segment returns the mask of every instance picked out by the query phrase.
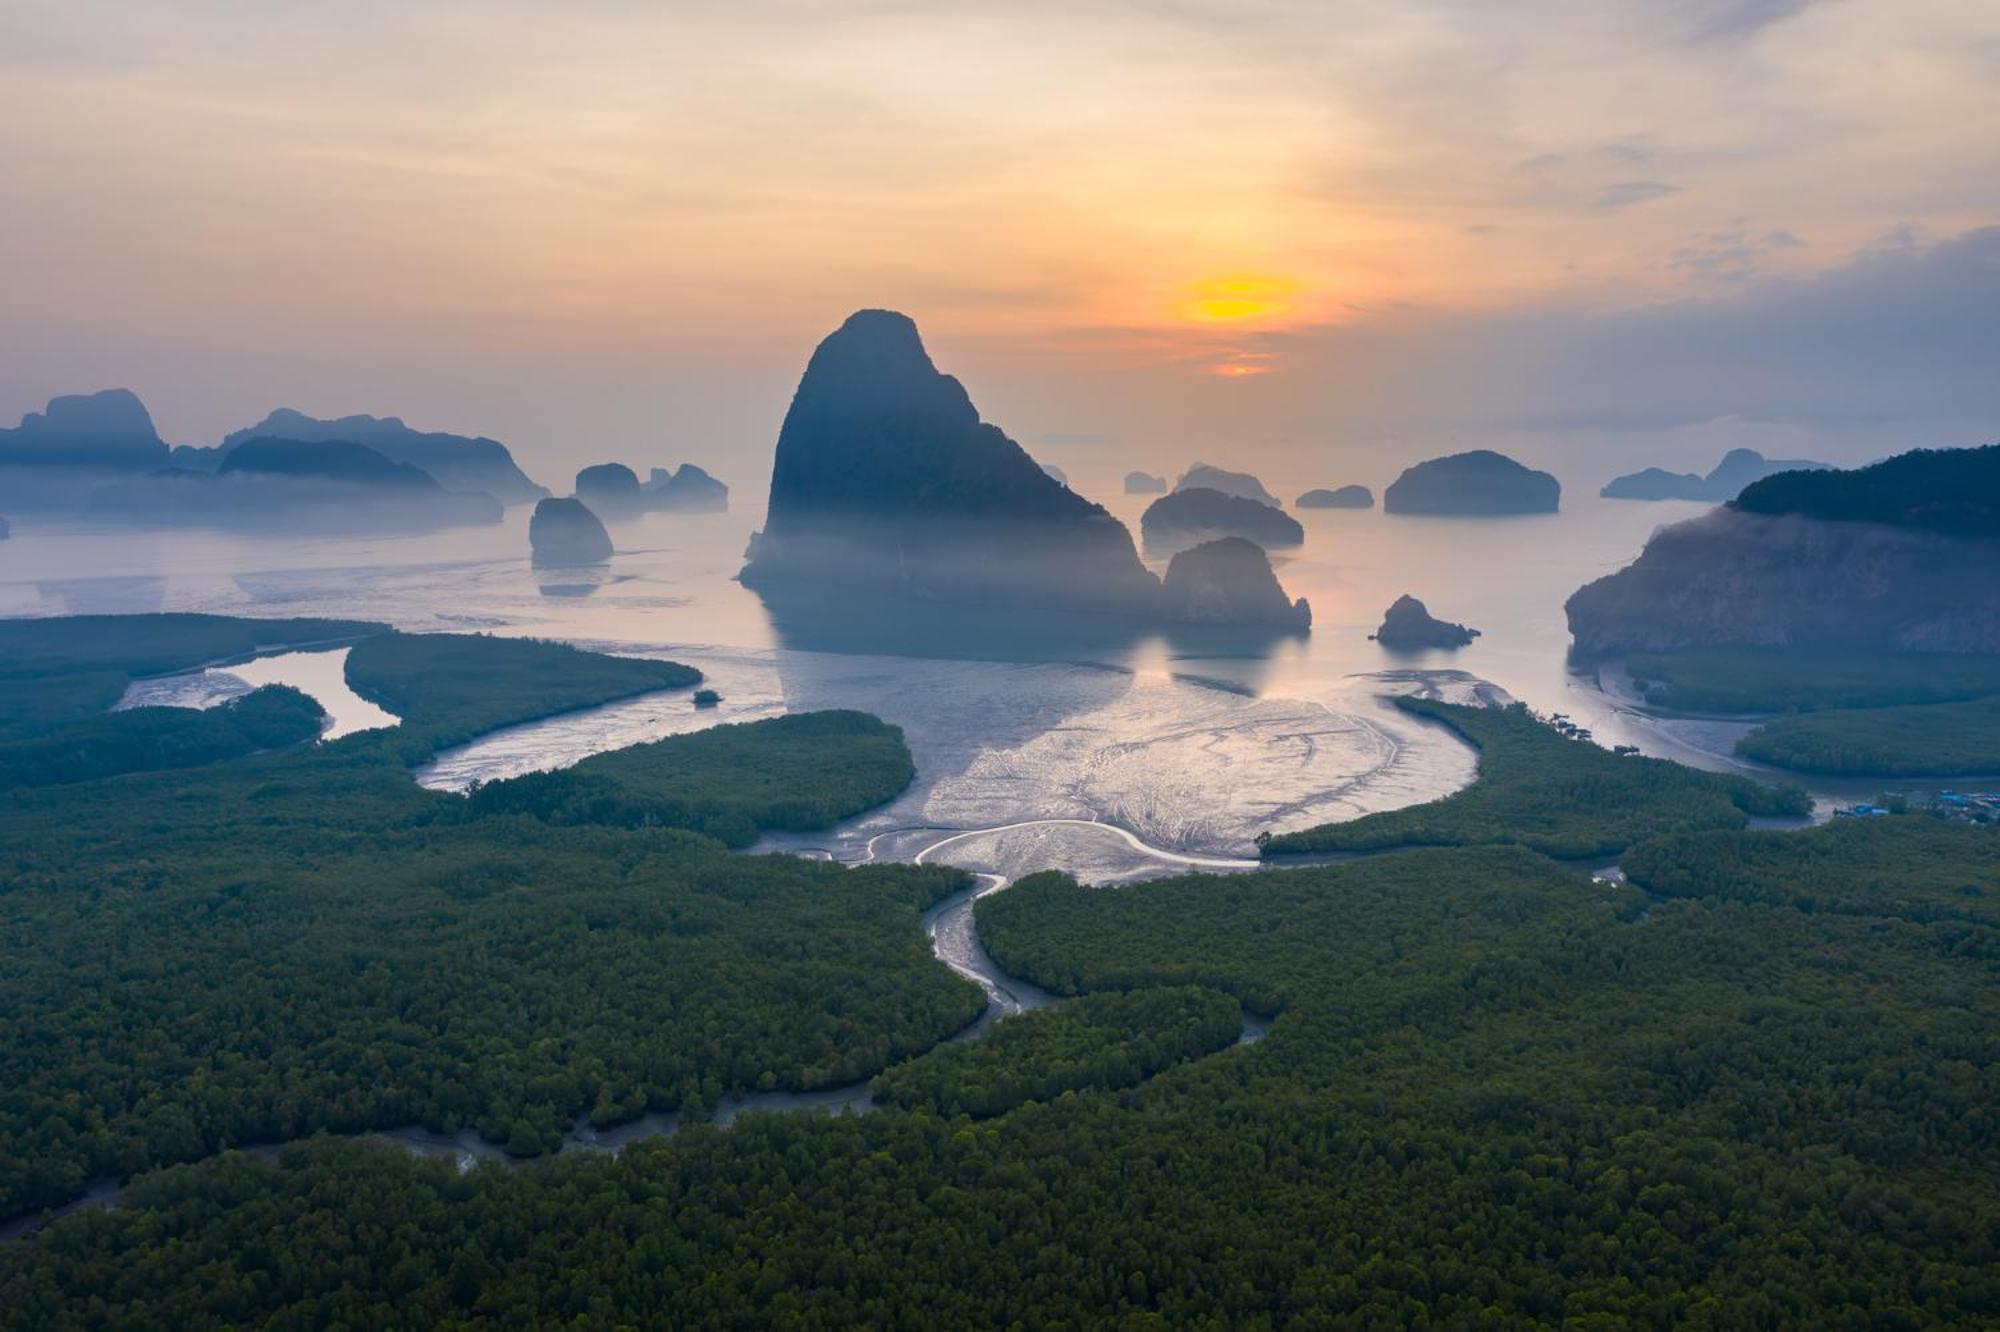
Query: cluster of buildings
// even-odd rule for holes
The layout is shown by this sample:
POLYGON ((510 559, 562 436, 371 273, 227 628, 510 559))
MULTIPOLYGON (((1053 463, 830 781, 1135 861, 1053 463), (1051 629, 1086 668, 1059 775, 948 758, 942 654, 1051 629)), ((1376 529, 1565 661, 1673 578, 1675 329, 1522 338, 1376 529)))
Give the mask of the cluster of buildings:
POLYGON ((1911 812, 1926 813, 1955 822, 1974 823, 2000 823, 2000 792, 1968 793, 1942 791, 1932 795, 1911 794, 1892 798, 1884 797, 1882 803, 1864 803, 1836 808, 1834 812, 1836 818, 1871 818, 1911 812))

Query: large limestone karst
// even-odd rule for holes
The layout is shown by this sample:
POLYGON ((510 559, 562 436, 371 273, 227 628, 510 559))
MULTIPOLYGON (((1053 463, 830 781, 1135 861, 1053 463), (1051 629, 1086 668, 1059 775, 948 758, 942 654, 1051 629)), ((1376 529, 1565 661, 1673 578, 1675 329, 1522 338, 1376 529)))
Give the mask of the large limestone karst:
POLYGON ((1302 493, 1294 500, 1294 507, 1302 509, 1369 509, 1375 505, 1375 497, 1367 487, 1357 484, 1347 484, 1336 489, 1316 488, 1302 493))
POLYGON ((1267 549, 1294 547, 1304 543, 1304 529, 1293 517, 1277 509, 1250 499, 1205 488, 1179 489, 1151 503, 1141 518, 1142 536, 1149 554, 1158 555, 1223 536, 1242 536, 1267 549))
POLYGON ((651 468, 650 479, 640 487, 647 497, 648 507, 655 511, 688 513, 699 512, 727 512, 729 499, 729 487, 693 463, 683 463, 671 472, 661 468, 651 468))
POLYGON ((1211 490, 1249 500, 1273 508, 1282 508, 1282 502, 1266 488, 1254 475, 1222 468, 1203 462, 1197 462, 1188 468, 1177 480, 1174 487, 1175 492, 1198 489, 1211 490))
POLYGON ((1784 472, 1754 483, 1733 503, 1655 533, 1633 565, 1578 589, 1565 604, 1575 648, 1585 656, 1725 645, 1954 652, 2000 652, 2000 445, 1976 450, 1918 451, 1857 471, 1784 472))
POLYGON ((742 579, 753 587, 784 581, 835 583, 932 599, 1152 615, 1158 610, 1160 584, 1139 560, 1128 531, 1106 511, 1048 476, 1018 444, 980 417, 959 381, 936 370, 910 318, 882 309, 854 313, 814 351, 779 433, 765 528, 753 539, 742 579))
POLYGON ((1223 537, 1180 552, 1171 559, 1164 581, 1164 613, 1168 619, 1187 623, 1256 626, 1304 631, 1311 626, 1311 610, 1305 598, 1289 599, 1273 571, 1265 551, 1254 542, 1240 537, 1223 537))
POLYGON ((155 468, 167 464, 171 450, 160 440, 146 407, 130 389, 111 389, 88 394, 58 396, 50 400, 43 412, 25 413, 18 427, 0 430, 0 465, 102 469, 155 468))
POLYGON ((603 524, 586 504, 576 498, 546 498, 539 501, 530 519, 529 534, 533 563, 538 566, 567 566, 601 564, 613 554, 613 544, 603 524))
POLYGON ((1467 516, 1487 516, 1555 512, 1560 504, 1560 483, 1550 473, 1530 469, 1512 459, 1491 450, 1476 450, 1423 461, 1405 470, 1383 495, 1384 512, 1407 514, 1467 516))
POLYGON ((1450 649, 1465 646, 1481 635, 1479 631, 1458 623, 1440 620, 1431 615, 1424 603, 1411 595, 1403 594, 1386 610, 1383 623, 1372 638, 1385 647, 1403 650, 1437 648, 1450 649))

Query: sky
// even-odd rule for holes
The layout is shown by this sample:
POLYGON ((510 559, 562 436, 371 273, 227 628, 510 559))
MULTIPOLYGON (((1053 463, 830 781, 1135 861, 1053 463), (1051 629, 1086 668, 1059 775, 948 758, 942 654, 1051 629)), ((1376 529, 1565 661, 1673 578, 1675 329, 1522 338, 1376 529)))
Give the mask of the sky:
POLYGON ((0 0, 0 420, 64 392, 131 386, 174 442, 206 443, 282 404, 325 416, 365 411, 507 440, 544 480, 610 457, 645 466, 691 459, 759 485, 788 396, 815 341, 864 305, 905 310, 986 414, 1039 456, 1071 470, 1235 460, 1313 483, 1389 479, 1395 462, 1475 441, 1600 475, 1658 461, 1703 465, 1734 442, 1847 462, 1910 446, 2000 439, 2000 4, 1984 0, 1020 0, 1012 4, 578 0, 562 3, 0 0))

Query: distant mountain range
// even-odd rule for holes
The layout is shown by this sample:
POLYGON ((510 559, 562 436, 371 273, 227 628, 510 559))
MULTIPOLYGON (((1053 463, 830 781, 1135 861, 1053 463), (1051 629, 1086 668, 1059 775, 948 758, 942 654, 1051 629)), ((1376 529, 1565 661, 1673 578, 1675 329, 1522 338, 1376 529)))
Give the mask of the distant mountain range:
POLYGON ((506 506, 533 502, 550 494, 548 490, 529 479, 517 466, 507 446, 492 438, 413 430, 399 418, 355 415, 334 419, 316 419, 291 409, 277 409, 257 424, 226 435, 217 451, 223 456, 249 439, 280 438, 311 443, 341 441, 366 445, 391 460, 420 467, 449 491, 485 492, 506 506))
POLYGON ((154 469, 101 485, 91 494, 84 514, 93 519, 148 526, 196 526, 260 532, 416 532, 500 521, 502 505, 489 494, 448 491, 421 467, 393 460, 368 446, 345 441, 307 442, 280 438, 255 438, 235 444, 212 471, 183 468, 154 469))
POLYGON ((1601 497, 1650 501, 1679 500, 1722 502, 1733 499, 1747 486, 1770 475, 1787 471, 1827 469, 1829 464, 1808 460, 1769 459, 1753 449, 1730 450, 1706 476, 1689 473, 1672 473, 1656 467, 1617 477, 1600 489, 1601 497))

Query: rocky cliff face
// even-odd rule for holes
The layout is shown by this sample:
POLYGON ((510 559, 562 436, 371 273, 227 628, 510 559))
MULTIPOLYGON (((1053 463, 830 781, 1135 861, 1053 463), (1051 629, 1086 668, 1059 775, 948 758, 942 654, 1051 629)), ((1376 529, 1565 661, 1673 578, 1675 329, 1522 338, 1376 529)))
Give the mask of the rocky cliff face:
POLYGON ((1186 549, 1173 557, 1164 580, 1165 615, 1170 619, 1189 623, 1264 626, 1303 631, 1310 627, 1311 611, 1305 599, 1289 599, 1271 568, 1265 551, 1253 542, 1239 537, 1227 537, 1186 549))
POLYGON ((753 585, 779 580, 833 582, 933 599, 1151 614, 1157 610, 1160 583, 1141 565, 1127 530, 1103 509, 1050 478, 1012 439, 981 419, 961 384, 932 365, 913 322, 901 314, 873 309, 855 314, 816 348, 794 398, 777 442, 766 527, 753 541, 742 580, 753 585))
POLYGON ((1531 470, 1516 461, 1492 450, 1476 450, 1420 462, 1404 471, 1384 492, 1383 505, 1385 512, 1413 514, 1477 516, 1554 512, 1559 508, 1561 486, 1555 477, 1546 472, 1531 470))
POLYGON ((1587 656, 1720 645, 1861 648, 1948 652, 2000 652, 2000 539, 1965 539, 1871 523, 1825 522, 1795 514, 1765 515, 1724 508, 1657 532, 1632 566, 1583 587, 1568 600, 1566 611, 1577 651, 1587 656))
POLYGON ((82 468, 150 468, 165 465, 171 452, 158 436, 147 411, 136 395, 123 388, 82 395, 61 396, 50 400, 44 412, 26 414, 16 429, 0 429, 0 464, 82 468))
POLYGON ((312 443, 342 441, 367 445, 394 461, 419 466, 448 490, 492 494, 502 505, 526 504, 549 494, 520 471, 506 446, 495 439, 414 430, 398 418, 355 415, 334 419, 319 419, 282 407, 254 426, 230 433, 224 440, 218 453, 223 457, 252 438, 281 438, 312 443))
POLYGON ((613 554, 613 544, 603 524, 585 504, 573 498, 547 498, 538 502, 531 518, 529 532, 533 563, 539 566, 589 565, 603 563, 613 554))

